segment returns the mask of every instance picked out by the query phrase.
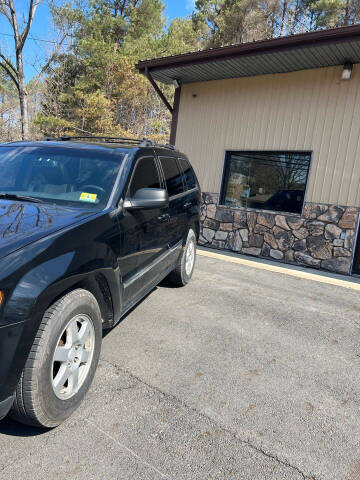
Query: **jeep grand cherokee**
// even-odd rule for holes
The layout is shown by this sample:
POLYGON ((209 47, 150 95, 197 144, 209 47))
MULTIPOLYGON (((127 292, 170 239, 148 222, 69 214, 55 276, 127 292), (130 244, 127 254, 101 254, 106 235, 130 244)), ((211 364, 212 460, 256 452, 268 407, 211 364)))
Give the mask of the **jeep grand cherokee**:
POLYGON ((193 273, 197 240, 199 232, 200 188, 193 170, 185 156, 170 146, 160 146, 146 140, 107 138, 65 137, 40 141, 7 143, 0 146, 0 419, 7 414, 24 423, 42 427, 54 427, 69 417, 82 401, 93 379, 99 359, 103 330, 113 327, 128 310, 164 279, 177 286, 187 285, 193 273))

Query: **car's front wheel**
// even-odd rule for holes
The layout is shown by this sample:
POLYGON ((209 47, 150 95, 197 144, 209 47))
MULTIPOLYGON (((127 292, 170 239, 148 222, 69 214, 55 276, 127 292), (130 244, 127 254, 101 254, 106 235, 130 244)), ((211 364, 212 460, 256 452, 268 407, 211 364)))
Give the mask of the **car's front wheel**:
POLYGON ((58 425, 70 416, 80 404, 88 390, 93 379, 99 359, 102 337, 102 327, 101 316, 98 304, 94 296, 88 291, 81 289, 77 289, 64 296, 50 307, 45 313, 37 334, 15 393, 15 400, 10 415, 15 419, 26 424, 43 427, 54 427, 58 425))

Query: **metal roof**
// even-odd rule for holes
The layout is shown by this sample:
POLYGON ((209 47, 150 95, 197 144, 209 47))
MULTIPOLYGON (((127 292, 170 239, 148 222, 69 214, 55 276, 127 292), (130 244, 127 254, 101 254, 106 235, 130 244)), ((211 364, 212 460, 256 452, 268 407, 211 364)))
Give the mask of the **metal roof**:
POLYGON ((176 80, 180 83, 186 83, 276 73, 292 72, 307 69, 340 65, 347 62, 360 63, 360 24, 311 32, 291 36, 234 45, 148 60, 140 61, 137 65, 139 72, 144 74, 148 71, 155 80, 168 84, 176 80))

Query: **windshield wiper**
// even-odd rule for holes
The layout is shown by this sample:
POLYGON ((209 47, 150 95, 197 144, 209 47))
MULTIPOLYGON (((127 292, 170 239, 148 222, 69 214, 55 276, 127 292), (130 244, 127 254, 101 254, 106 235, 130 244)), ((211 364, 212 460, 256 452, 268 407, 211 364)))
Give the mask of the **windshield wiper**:
POLYGON ((12 200, 21 200, 36 203, 43 203, 43 201, 37 198, 31 197, 31 196, 12 194, 14 193, 8 193, 0 192, 0 198, 2 198, 12 200))

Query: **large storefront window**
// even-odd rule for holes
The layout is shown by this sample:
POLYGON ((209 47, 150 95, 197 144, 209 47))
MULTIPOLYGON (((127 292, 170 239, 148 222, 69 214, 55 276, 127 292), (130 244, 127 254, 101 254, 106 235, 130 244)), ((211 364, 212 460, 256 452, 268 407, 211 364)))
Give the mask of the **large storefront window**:
POLYGON ((223 205, 269 210, 283 212, 301 213, 303 204, 311 157, 311 152, 263 151, 255 152, 247 151, 227 152, 225 166, 221 199, 223 205))

